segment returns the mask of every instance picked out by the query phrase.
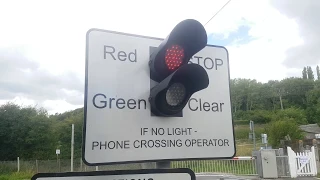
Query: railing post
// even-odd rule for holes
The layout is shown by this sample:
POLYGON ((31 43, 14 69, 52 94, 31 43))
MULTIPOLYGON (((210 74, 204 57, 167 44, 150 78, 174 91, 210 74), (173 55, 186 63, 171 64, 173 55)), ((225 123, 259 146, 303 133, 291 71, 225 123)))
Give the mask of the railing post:
POLYGON ((72 131, 71 135, 72 133, 71 138, 71 172, 73 172, 73 165, 74 151, 74 124, 72 124, 72 131))
POLYGON ((39 173, 38 160, 36 160, 36 172, 39 173))
POLYGON ((316 157, 316 153, 318 153, 318 152, 314 150, 316 149, 313 145, 311 148, 311 153, 310 153, 312 157, 311 156, 310 161, 313 163, 310 163, 311 167, 312 172, 313 170, 313 175, 316 176, 317 174, 317 164, 316 157))
POLYGON ((17 172, 21 171, 20 170, 20 160, 18 156, 17 158, 17 172))

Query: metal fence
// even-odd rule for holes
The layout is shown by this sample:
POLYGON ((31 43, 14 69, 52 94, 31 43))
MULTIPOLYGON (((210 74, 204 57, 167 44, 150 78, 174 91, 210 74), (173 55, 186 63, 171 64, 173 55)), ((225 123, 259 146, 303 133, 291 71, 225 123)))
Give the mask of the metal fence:
MULTIPOLYGON (((42 173, 61 172, 70 172, 71 170, 71 164, 70 160, 65 159, 63 160, 40 160, 28 161, 20 160, 19 163, 16 161, 0 161, 0 174, 15 172, 19 171, 24 172, 42 173)), ((84 164, 81 160, 82 159, 75 159, 74 163, 73 164, 73 171, 78 172, 85 171, 108 170, 115 170, 136 169, 140 169, 142 168, 141 164, 127 164, 117 165, 95 166, 88 166, 84 164)))
POLYGON ((216 173, 227 174, 248 175, 257 175, 256 164, 256 163, 255 159, 228 159, 226 160, 213 160, 191 161, 184 161, 172 162, 171 164, 172 168, 188 168, 192 169, 195 173, 216 173))
MULTIPOLYGON (((256 165, 255 159, 228 159, 224 160, 208 160, 186 161, 171 161, 171 168, 188 168, 192 169, 196 173, 220 173, 227 174, 250 175, 257 175, 256 165)), ((71 171, 71 164, 70 160, 42 160, 26 161, 20 160, 19 166, 19 171, 24 171, 36 173, 61 172, 67 172, 71 171)), ((155 168, 155 163, 131 164, 111 165, 99 166, 88 166, 83 163, 80 159, 74 159, 73 171, 77 172, 84 171, 109 170, 119 170, 134 169, 155 168)), ((7 173, 14 172, 18 171, 18 161, 6 161, 4 162, 0 162, 0 173, 7 173)))

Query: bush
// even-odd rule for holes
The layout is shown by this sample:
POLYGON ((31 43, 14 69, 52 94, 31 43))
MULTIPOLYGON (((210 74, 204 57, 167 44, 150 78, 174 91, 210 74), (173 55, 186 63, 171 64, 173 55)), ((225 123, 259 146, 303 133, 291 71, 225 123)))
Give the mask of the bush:
POLYGON ((280 146, 280 140, 284 139, 285 136, 288 135, 290 136, 291 140, 295 141, 303 138, 303 134, 298 125, 296 122, 292 121, 293 120, 289 118, 285 118, 282 120, 274 121, 269 123, 266 128, 266 129, 268 136, 268 143, 272 145, 274 149, 280 146))
POLYGON ((234 118, 236 121, 239 120, 246 120, 250 121, 251 120, 258 124, 262 124, 270 122, 272 120, 274 113, 272 111, 260 110, 255 110, 251 111, 238 111, 234 113, 234 118))
POLYGON ((309 124, 308 123, 305 112, 303 109, 291 107, 283 110, 277 111, 276 116, 275 114, 274 120, 282 120, 284 119, 289 120, 295 122, 300 125, 307 124, 309 124))
POLYGON ((309 123, 318 123, 319 125, 320 111, 320 104, 318 104, 316 105, 307 107, 306 112, 307 119, 309 123))
POLYGON ((245 111, 239 110, 235 112, 234 111, 233 116, 234 120, 248 120, 247 117, 247 115, 249 111, 245 111))
POLYGON ((250 121, 248 120, 234 120, 234 125, 249 125, 250 121))
POLYGON ((296 122, 300 125, 307 124, 308 124, 307 117, 305 112, 303 109, 291 107, 283 110, 279 110, 275 112, 273 111, 260 110, 246 111, 238 111, 234 113, 234 120, 235 124, 239 125, 243 125, 248 124, 250 120, 254 121, 257 124, 265 124, 270 122, 274 120, 281 120, 285 119, 296 122))
POLYGON ((251 120, 252 120, 256 123, 264 124, 269 122, 273 119, 274 113, 269 111, 263 110, 258 110, 253 112, 255 113, 252 115, 251 120))

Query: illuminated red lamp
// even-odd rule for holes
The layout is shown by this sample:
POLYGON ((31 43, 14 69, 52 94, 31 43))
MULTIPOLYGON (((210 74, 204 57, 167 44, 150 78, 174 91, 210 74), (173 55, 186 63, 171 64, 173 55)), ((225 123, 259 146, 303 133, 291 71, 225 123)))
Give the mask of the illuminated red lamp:
POLYGON ((177 45, 171 45, 166 51, 165 58, 165 62, 169 70, 177 70, 175 69, 179 68, 183 61, 185 55, 184 54, 184 50, 181 46, 177 45))

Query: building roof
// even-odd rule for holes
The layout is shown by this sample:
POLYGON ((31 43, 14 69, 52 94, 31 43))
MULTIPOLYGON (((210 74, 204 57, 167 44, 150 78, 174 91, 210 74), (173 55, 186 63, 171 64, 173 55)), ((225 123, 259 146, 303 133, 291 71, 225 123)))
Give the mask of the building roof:
POLYGON ((309 124, 307 125, 301 125, 299 126, 302 131, 310 133, 320 134, 320 126, 319 128, 318 124, 309 124))

